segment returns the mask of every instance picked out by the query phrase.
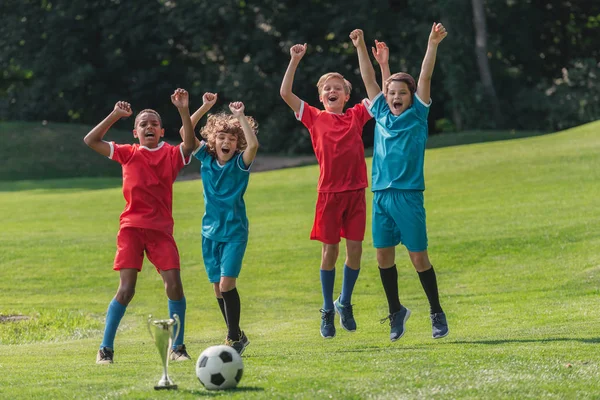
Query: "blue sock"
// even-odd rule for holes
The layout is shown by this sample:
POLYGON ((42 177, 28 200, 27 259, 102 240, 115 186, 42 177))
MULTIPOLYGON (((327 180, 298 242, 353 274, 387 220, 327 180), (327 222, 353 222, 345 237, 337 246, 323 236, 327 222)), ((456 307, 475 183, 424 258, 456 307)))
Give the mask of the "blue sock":
POLYGON ((169 299, 168 302, 169 312, 170 318, 173 318, 174 313, 178 315, 180 322, 179 334, 178 335, 173 342, 173 348, 179 345, 183 344, 184 331, 185 323, 186 301, 185 296, 180 300, 176 301, 169 299))
POLYGON ((346 265, 344 265, 344 272, 342 290, 340 297, 340 302, 344 305, 351 305, 351 298, 355 284, 359 275, 360 269, 355 270, 350 268, 346 265))
POLYGON ((330 271, 320 270, 320 275, 322 288, 323 300, 324 298, 323 307, 324 310, 333 310, 334 306, 333 305, 333 294, 335 278, 335 269, 330 271))
POLYGON ((117 329, 124 314, 126 310, 127 306, 123 305, 113 298, 108 307, 106 319, 106 322, 103 340, 100 348, 107 347, 114 350, 114 341, 117 329))

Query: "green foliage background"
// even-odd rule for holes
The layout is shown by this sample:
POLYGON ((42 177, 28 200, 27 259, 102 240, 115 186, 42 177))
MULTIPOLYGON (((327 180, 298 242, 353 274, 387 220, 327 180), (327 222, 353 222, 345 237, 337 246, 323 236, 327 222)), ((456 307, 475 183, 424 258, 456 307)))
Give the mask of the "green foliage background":
MULTIPOLYGON (((504 117, 495 122, 481 87, 475 55, 475 38, 470 1, 448 0, 352 0, 333 2, 320 0, 292 1, 258 0, 254 1, 150 0, 145 2, 112 0, 3 0, 0 4, 0 120, 42 120, 95 124, 105 116, 118 99, 129 100, 137 111, 148 107, 157 109, 163 116, 170 137, 175 137, 180 123, 168 97, 175 87, 185 87, 192 93, 192 107, 200 106, 204 91, 219 92, 221 107, 233 100, 242 100, 260 123, 262 152, 294 153, 311 151, 309 139, 278 95, 280 83, 289 59, 289 46, 307 42, 310 48, 298 71, 294 89, 300 97, 313 104, 318 102, 315 85, 320 75, 331 70, 342 72, 355 85, 351 103, 365 96, 354 49, 347 36, 353 28, 363 28, 367 40, 385 40, 391 49, 391 68, 418 75, 432 21, 442 21, 451 33, 440 47, 432 91, 435 104, 430 115, 431 131, 494 128, 552 130, 569 127, 600 118, 600 3, 592 1, 485 0, 489 63, 504 117)), ((366 145, 372 141, 372 129, 365 129, 366 145)))

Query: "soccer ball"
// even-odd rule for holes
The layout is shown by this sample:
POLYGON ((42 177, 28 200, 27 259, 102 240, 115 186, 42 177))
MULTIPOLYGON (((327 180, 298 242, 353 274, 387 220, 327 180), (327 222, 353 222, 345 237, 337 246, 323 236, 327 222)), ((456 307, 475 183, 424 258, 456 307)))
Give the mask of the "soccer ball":
POLYGON ((196 374, 199 380, 206 389, 213 390, 217 390, 228 389, 236 387, 243 375, 243 362, 241 357, 236 350, 229 346, 223 345, 219 345, 210 347, 203 351, 196 364, 196 374))

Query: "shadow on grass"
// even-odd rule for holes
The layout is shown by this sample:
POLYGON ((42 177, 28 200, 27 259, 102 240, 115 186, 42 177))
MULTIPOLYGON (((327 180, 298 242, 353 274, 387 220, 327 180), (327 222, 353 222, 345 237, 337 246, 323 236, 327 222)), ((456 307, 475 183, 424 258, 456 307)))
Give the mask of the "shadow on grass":
POLYGON ((495 345, 513 343, 534 343, 557 342, 561 342, 578 341, 576 342, 595 344, 600 343, 600 337, 590 338, 562 338, 550 338, 528 339, 495 339, 485 340, 459 341, 446 342, 446 344, 474 344, 495 345))
POLYGON ((264 388, 259 387, 247 386, 239 386, 232 389, 216 391, 204 390, 180 390, 178 391, 191 394, 195 396, 202 397, 217 397, 228 396, 235 393, 254 392, 264 392, 264 388))
POLYGON ((121 187, 122 183, 121 178, 75 178, 73 179, 39 180, 31 181, 27 180, 23 181, 6 181, 0 182, 0 192, 35 191, 41 193, 46 192, 50 194, 55 194, 58 192, 68 192, 107 189, 121 187))

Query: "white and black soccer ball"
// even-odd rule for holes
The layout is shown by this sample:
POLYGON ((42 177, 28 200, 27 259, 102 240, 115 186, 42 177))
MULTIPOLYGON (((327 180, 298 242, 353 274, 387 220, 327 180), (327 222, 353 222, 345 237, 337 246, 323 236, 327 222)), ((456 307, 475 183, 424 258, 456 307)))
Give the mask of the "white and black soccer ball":
POLYGON ((241 380, 243 373, 243 362, 241 357, 236 350, 229 346, 223 345, 219 345, 210 347, 203 351, 196 364, 196 374, 199 380, 206 389, 213 390, 218 390, 234 388, 241 380))

